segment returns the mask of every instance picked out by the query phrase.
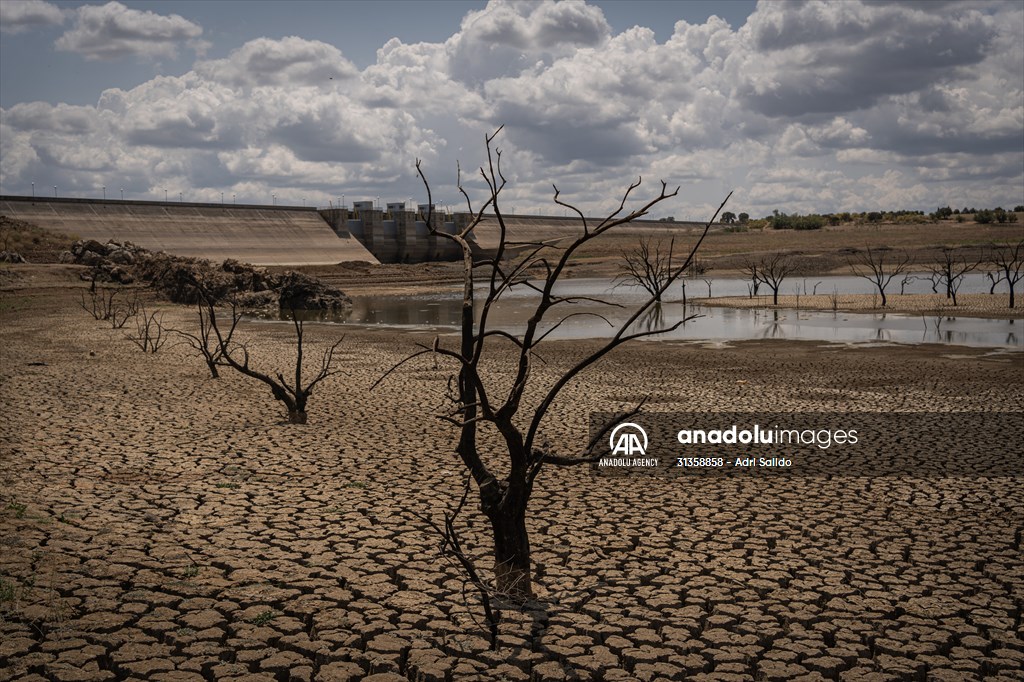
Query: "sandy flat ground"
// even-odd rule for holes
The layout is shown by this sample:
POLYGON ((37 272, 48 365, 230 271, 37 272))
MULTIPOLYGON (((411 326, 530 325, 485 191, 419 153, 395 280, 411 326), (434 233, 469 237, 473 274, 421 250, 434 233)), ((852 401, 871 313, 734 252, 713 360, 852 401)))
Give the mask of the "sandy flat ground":
MULTIPOLYGON (((428 358, 405 367, 372 393, 368 386, 423 337, 351 331, 338 351, 342 372, 313 396, 307 426, 283 424, 283 411, 263 386, 228 371, 215 381, 184 345, 145 355, 119 332, 86 316, 66 290, 4 292, 0 309, 0 580, 0 679, 345 680, 380 674, 375 680, 531 680, 1022 679, 1021 605, 1024 598, 1024 489, 1019 478, 704 478, 669 481, 594 477, 585 470, 548 469, 533 496, 530 519, 539 603, 526 613, 505 608, 501 650, 490 653, 479 625, 480 609, 454 569, 438 557, 437 539, 413 513, 439 516, 462 489, 450 430, 431 416, 443 405, 449 368, 428 358)), ((547 425, 547 437, 563 451, 583 443, 588 412, 620 408, 647 394, 652 410, 1024 411, 1022 354, 935 346, 852 347, 793 342, 750 342, 713 346, 656 341, 623 348, 568 391, 547 425)), ((256 363, 283 368, 294 346, 288 325, 245 325, 256 363)), ((593 342, 550 343, 534 379, 541 384, 593 342)), ((485 558, 489 545, 483 518, 473 506, 462 518, 469 552, 485 558)), ((308 327, 312 352, 335 340, 337 328, 308 327)), ((191 325, 192 312, 164 304, 170 325, 191 325)), ((489 370, 497 381, 508 368, 501 358, 489 370)))

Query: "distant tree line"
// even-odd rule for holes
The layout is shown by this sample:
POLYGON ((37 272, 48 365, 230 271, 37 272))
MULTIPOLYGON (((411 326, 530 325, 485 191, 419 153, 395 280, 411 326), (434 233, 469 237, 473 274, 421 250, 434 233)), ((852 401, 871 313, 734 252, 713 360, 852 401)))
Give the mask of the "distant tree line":
POLYGON ((1017 205, 1011 211, 998 207, 990 209, 940 207, 934 212, 927 214, 923 211, 908 210, 886 211, 846 212, 820 214, 789 214, 775 209, 772 214, 761 219, 751 219, 747 213, 735 214, 727 211, 722 214, 720 222, 727 225, 758 229, 770 228, 771 229, 816 230, 826 226, 836 226, 844 224, 876 224, 880 223, 917 224, 948 220, 964 222, 970 217, 977 223, 1014 223, 1018 221, 1017 213, 1024 212, 1024 205, 1017 205))
POLYGON ((1024 212, 1024 205, 1017 205, 1010 212, 998 206, 993 209, 980 209, 964 207, 963 209, 952 209, 948 206, 939 208, 930 216, 936 220, 948 220, 952 219, 964 223, 966 215, 972 215, 975 222, 983 224, 994 223, 1014 223, 1018 220, 1016 212, 1024 212))

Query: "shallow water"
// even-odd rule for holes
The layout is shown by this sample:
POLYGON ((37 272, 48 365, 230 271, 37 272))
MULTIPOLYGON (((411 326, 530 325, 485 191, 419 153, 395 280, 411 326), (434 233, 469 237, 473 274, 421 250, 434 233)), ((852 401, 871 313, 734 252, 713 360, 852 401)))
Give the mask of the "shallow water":
MULTIPOLYGON (((998 348, 1024 348, 1024 321, 947 316, 915 316, 907 314, 735 309, 695 305, 682 306, 680 285, 659 309, 651 310, 632 327, 635 332, 679 326, 653 338, 663 339, 724 341, 750 339, 781 339, 855 343, 876 342, 929 343, 998 348)), ((433 294, 355 296, 352 309, 344 316, 320 321, 344 324, 412 329, 435 329, 442 333, 457 328, 461 311, 461 290, 453 288, 433 294)), ((550 311, 543 331, 551 328, 560 318, 571 315, 551 334, 551 338, 574 339, 608 337, 647 296, 637 287, 617 286, 602 279, 577 279, 564 281, 557 291, 563 296, 593 296, 613 301, 623 307, 612 307, 588 301, 561 304, 550 311)), ((489 328, 521 333, 534 305, 536 293, 524 286, 509 292, 490 313, 489 328)), ((872 284, 858 277, 818 277, 785 282, 779 295, 826 293, 872 293, 872 284)), ((711 291, 714 296, 747 295, 747 281, 734 278, 711 279, 711 291)), ((987 293, 990 285, 983 275, 966 277, 960 293, 987 293)), ((690 300, 708 295, 708 285, 703 279, 687 280, 687 292, 690 300)), ((931 293, 931 282, 918 278, 906 284, 905 293, 931 293)), ((886 292, 898 296, 900 287, 897 281, 886 292)))

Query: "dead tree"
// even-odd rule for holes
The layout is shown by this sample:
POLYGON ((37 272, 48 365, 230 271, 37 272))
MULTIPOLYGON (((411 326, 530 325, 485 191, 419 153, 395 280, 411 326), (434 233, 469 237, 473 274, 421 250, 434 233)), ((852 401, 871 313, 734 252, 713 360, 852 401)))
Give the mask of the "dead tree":
POLYGON ((101 321, 109 321, 112 329, 120 329, 124 327, 129 319, 136 315, 138 304, 137 295, 122 303, 114 301, 121 290, 110 288, 104 288, 96 289, 94 280, 89 290, 89 297, 87 301, 84 291, 81 295, 80 306, 96 320, 101 321))
POLYGON ((1015 308, 1015 286, 1024 276, 1024 240, 1012 246, 1008 244, 995 245, 990 249, 988 262, 996 266, 1000 274, 1000 278, 1008 283, 1009 291, 1009 308, 1015 308))
POLYGON ((689 278, 696 278, 706 274, 713 268, 706 260, 695 259, 691 264, 689 270, 689 278))
POLYGON ((757 296, 761 281, 758 274, 758 264, 755 262, 747 260, 741 267, 743 272, 751 278, 751 282, 748 286, 748 299, 757 296))
POLYGON ((945 287, 946 298, 952 300, 953 306, 957 306, 957 294, 966 274, 974 270, 980 265, 980 261, 970 260, 965 256, 960 256, 956 247, 944 247, 941 252, 942 259, 938 264, 927 266, 933 278, 933 292, 937 282, 945 287))
POLYGON ((753 289, 755 296, 759 283, 764 283, 772 289, 773 295, 773 305, 778 305, 778 293, 783 281, 797 270, 797 264, 789 255, 777 253, 761 257, 757 262, 747 261, 743 267, 744 271, 750 275, 754 284, 753 289))
POLYGON ((667 253, 662 252, 662 244, 660 240, 652 244, 653 240, 649 238, 641 238, 638 247, 631 252, 624 252, 622 256, 623 262, 621 271, 616 278, 619 284, 634 284, 640 286, 651 295, 655 295, 657 303, 661 303, 661 295, 665 281, 672 277, 673 268, 672 264, 674 244, 674 238, 670 241, 667 253))
POLYGON ((857 256, 856 262, 847 261, 856 276, 870 281, 877 289, 881 297, 881 307, 885 309, 887 302, 886 289, 893 279, 907 269, 911 262, 910 257, 905 251, 899 256, 888 262, 886 260, 886 252, 882 250, 873 251, 867 247, 865 251, 857 256))
MULTIPOLYGON (((444 345, 439 336, 395 365, 377 380, 378 385, 408 360, 430 353, 450 359, 458 368, 457 380, 453 377, 452 410, 438 417, 459 431, 456 453, 476 484, 483 514, 489 521, 493 539, 495 588, 517 602, 533 595, 531 556, 526 520, 531 494, 544 465, 571 466, 596 461, 592 449, 570 457, 551 452, 541 439, 541 427, 547 413, 566 386, 610 352, 629 341, 676 329, 683 321, 660 330, 636 330, 634 324, 656 305, 658 298, 689 267, 698 248, 725 202, 720 206, 687 256, 649 297, 620 324, 610 339, 563 371, 548 385, 528 389, 538 346, 568 318, 588 313, 564 313, 543 333, 540 328, 549 314, 555 315, 574 302, 587 301, 598 304, 615 305, 608 301, 588 297, 555 295, 554 289, 570 260, 580 248, 614 228, 646 215, 651 208, 677 194, 679 189, 669 192, 664 181, 657 196, 625 215, 625 205, 641 180, 630 184, 616 210, 595 224, 577 207, 561 199, 558 187, 554 186, 554 202, 579 218, 582 233, 566 245, 510 241, 499 200, 507 181, 501 170, 501 151, 491 146, 499 130, 485 137, 487 160, 479 172, 487 186, 486 199, 477 210, 458 176, 459 190, 465 198, 471 219, 454 235, 435 230, 429 209, 426 222, 435 235, 452 240, 461 250, 464 276, 459 344, 454 348, 444 345), (521 335, 489 327, 489 315, 504 293, 516 286, 532 288, 538 299, 521 335), (500 230, 498 244, 493 254, 474 263, 470 235, 487 211, 500 230), (481 370, 485 358, 501 352, 494 342, 501 339, 512 344, 516 369, 499 385, 481 370), (501 444, 497 457, 508 465, 499 473, 486 462, 496 461, 478 444, 478 432, 485 427, 496 431, 501 444), (483 299, 475 300, 474 269, 483 270, 483 299), (523 249, 517 257, 511 257, 511 249, 523 249), (538 269, 543 277, 532 276, 538 269)), ((415 167, 426 189, 428 207, 433 205, 430 186, 418 159, 415 167)))
POLYGON ((163 314, 155 311, 149 314, 143 305, 135 318, 136 332, 134 336, 128 335, 129 339, 145 353, 156 353, 164 346, 168 338, 167 330, 163 327, 162 320, 163 314))
POLYGON ((273 397, 285 404, 288 414, 288 422, 295 424, 305 424, 307 420, 306 408, 308 400, 314 389, 322 380, 341 372, 332 367, 335 351, 343 338, 334 343, 322 356, 319 369, 310 381, 304 383, 303 372, 304 348, 304 324, 292 309, 292 316, 297 346, 293 382, 289 383, 280 371, 272 376, 251 367, 249 350, 246 344, 236 340, 235 336, 241 315, 235 304, 231 303, 230 316, 230 325, 225 333, 220 329, 215 305, 204 289, 197 287, 203 300, 209 326, 216 340, 219 351, 218 365, 228 366, 244 375, 262 382, 270 387, 273 397))
POLYGON ((1002 272, 995 272, 997 273, 990 272, 986 272, 985 275, 990 282, 990 286, 989 295, 994 295, 996 286, 1002 281, 1004 280, 1004 276, 1002 272))
POLYGON ((182 337, 186 343, 198 352, 203 358, 213 379, 219 378, 218 364, 221 358, 220 346, 210 324, 208 311, 201 301, 197 305, 199 328, 198 333, 194 334, 176 329, 170 329, 169 331, 182 337))

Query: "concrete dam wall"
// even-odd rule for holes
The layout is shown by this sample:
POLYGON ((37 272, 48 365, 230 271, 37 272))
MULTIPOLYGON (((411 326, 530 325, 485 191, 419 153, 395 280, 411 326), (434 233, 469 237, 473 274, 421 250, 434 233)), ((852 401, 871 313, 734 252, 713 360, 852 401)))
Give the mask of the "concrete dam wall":
MULTIPOLYGON (((471 216, 465 213, 445 213, 420 204, 415 210, 407 210, 404 203, 390 203, 384 211, 371 201, 355 202, 352 209, 318 209, 311 207, 105 200, 0 196, 0 214, 86 239, 129 241, 148 249, 218 262, 230 258, 257 265, 328 265, 348 261, 379 263, 408 263, 462 259, 458 245, 435 232, 453 234, 467 224, 471 216), (435 230, 431 231, 425 219, 428 214, 435 230)), ((556 243, 581 234, 579 218, 544 216, 506 215, 507 238, 513 242, 556 243)), ((485 217, 469 236, 475 256, 488 256, 497 246, 501 234, 495 217, 485 217)), ((672 222, 641 220, 625 229, 680 228, 703 227, 700 223, 672 222)), ((514 256, 518 248, 510 248, 507 253, 514 256)))
POLYGON ((229 258, 257 265, 325 265, 348 261, 379 262, 360 241, 349 235, 335 233, 315 209, 290 206, 229 205, 192 203, 70 199, 0 196, 0 214, 33 223, 43 228, 75 235, 84 239, 130 241, 147 249, 219 262, 229 258))
MULTIPOLYGON (((456 243, 436 233, 454 234, 464 228, 472 217, 467 213, 445 213, 421 204, 414 210, 407 209, 404 202, 389 203, 386 210, 376 207, 372 201, 354 202, 353 208, 320 210, 320 214, 339 235, 356 237, 381 263, 408 263, 461 259, 462 255, 456 243), (426 221, 429 214, 435 230, 431 232, 426 221)), ((526 215, 504 215, 507 241, 525 244, 506 246, 506 254, 513 257, 522 250, 532 248, 525 243, 559 243, 579 236, 583 232, 579 217, 565 217, 526 215)), ((475 257, 487 257, 494 253, 500 241, 500 227, 495 217, 486 215, 468 236, 475 257)), ((676 221, 638 220, 623 228, 627 230, 690 230, 704 228, 704 223, 676 221)), ((601 221, 589 219, 593 225, 601 221)))

